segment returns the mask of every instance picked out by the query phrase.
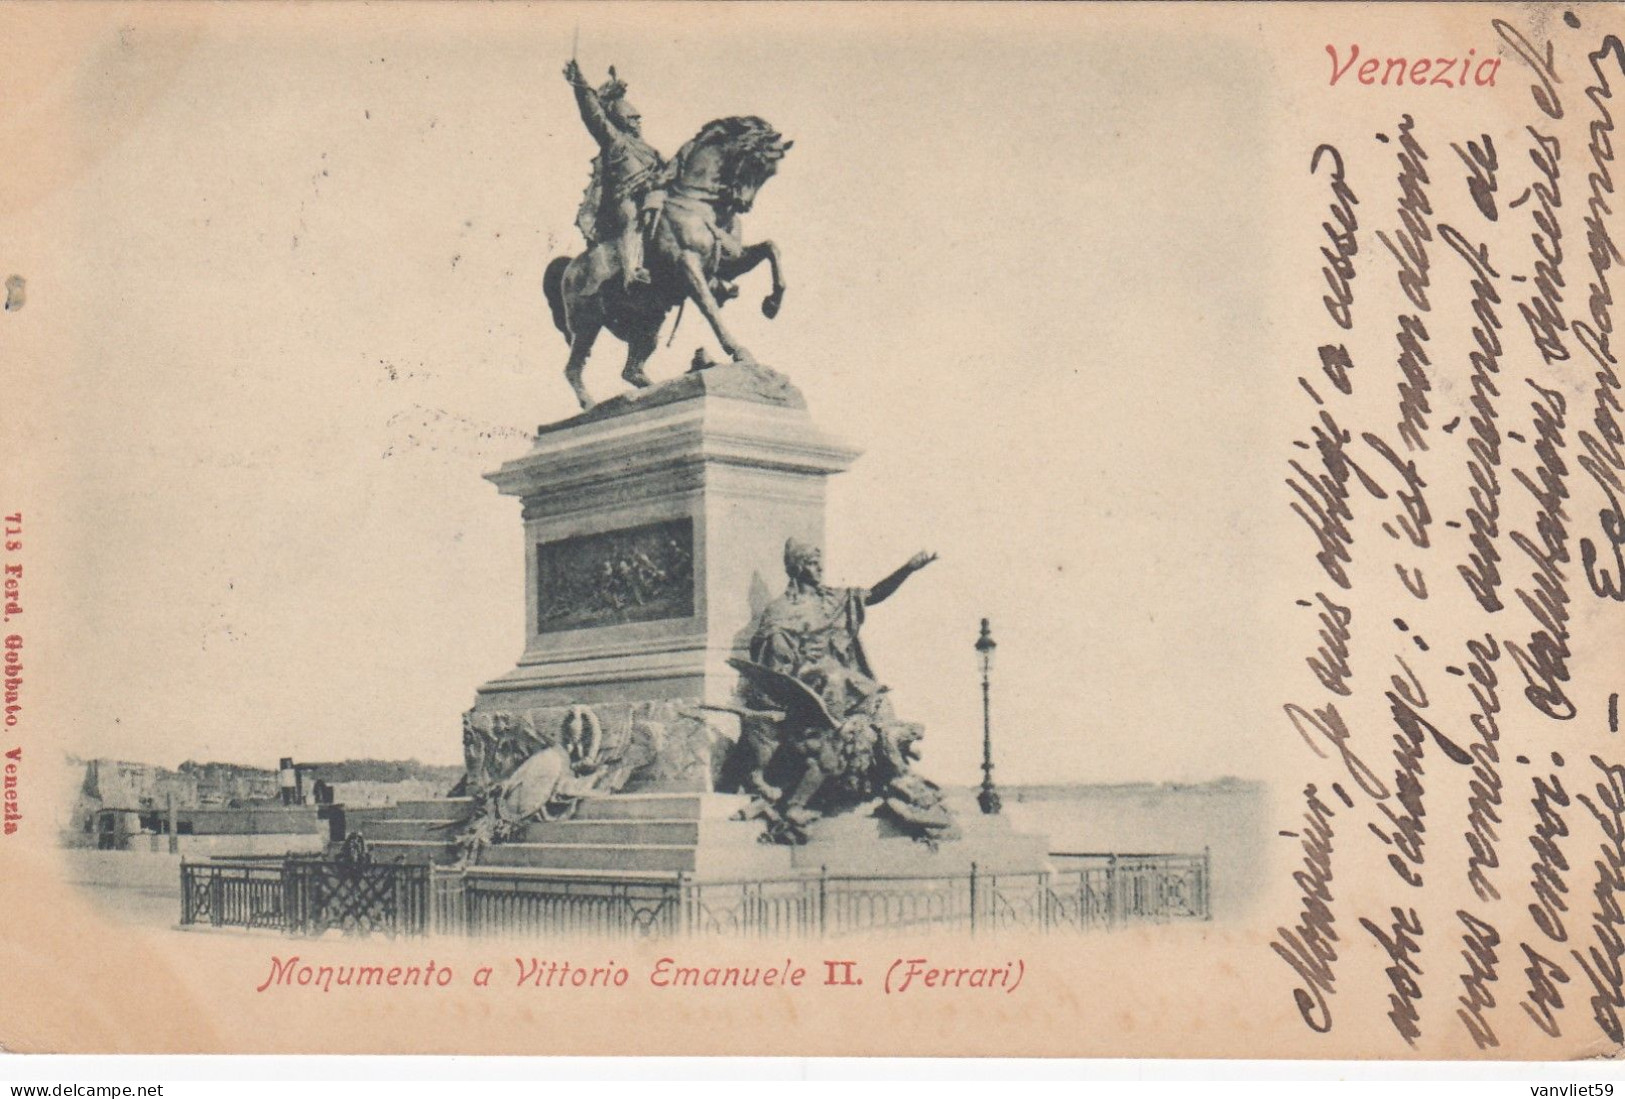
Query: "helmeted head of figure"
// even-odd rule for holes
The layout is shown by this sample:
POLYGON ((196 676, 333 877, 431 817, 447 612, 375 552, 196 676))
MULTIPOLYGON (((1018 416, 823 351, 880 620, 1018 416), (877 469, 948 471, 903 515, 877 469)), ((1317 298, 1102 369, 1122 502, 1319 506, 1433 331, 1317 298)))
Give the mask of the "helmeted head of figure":
POLYGON ((606 111, 613 122, 625 132, 633 136, 641 136, 641 115, 629 99, 622 97, 611 102, 606 111))
POLYGON ((784 552, 784 563, 787 575, 794 581, 819 585, 822 581, 822 555, 819 546, 791 536, 786 542, 784 552))
POLYGON ((627 84, 618 78, 612 66, 609 71, 609 79, 598 91, 599 100, 611 121, 624 132, 634 136, 641 136, 641 114, 626 96, 627 84))

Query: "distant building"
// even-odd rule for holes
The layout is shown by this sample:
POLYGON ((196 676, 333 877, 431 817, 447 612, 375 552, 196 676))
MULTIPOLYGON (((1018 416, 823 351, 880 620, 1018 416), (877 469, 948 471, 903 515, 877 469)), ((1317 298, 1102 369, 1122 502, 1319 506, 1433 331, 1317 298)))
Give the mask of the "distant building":
POLYGON ((268 853, 319 848, 342 824, 344 807, 387 807, 402 801, 442 797, 461 778, 462 768, 424 765, 416 761, 351 760, 309 764, 284 757, 276 770, 224 763, 187 761, 174 770, 151 764, 103 758, 84 762, 84 776, 62 839, 66 844, 104 849, 228 853, 268 853))
POLYGON ((379 807, 393 805, 401 801, 422 800, 445 796, 462 777, 462 767, 424 765, 415 760, 403 761, 353 760, 307 763, 284 758, 280 768, 284 801, 291 804, 330 804, 349 807, 379 807))
POLYGON ((103 833, 126 833, 139 830, 138 818, 141 812, 167 808, 171 800, 179 807, 196 807, 200 801, 196 775, 171 771, 155 765, 110 759, 94 759, 84 763, 84 776, 67 823, 69 842, 77 845, 100 846, 99 836, 103 833))
POLYGON ((245 767, 240 765, 217 763, 199 763, 188 761, 180 765, 179 773, 195 775, 198 789, 198 805, 229 808, 276 800, 278 795, 277 773, 269 769, 245 767))
POLYGON ((85 796, 97 802, 101 808, 136 810, 167 805, 170 797, 182 808, 199 805, 199 783, 196 775, 183 772, 174 772, 155 765, 108 759, 96 759, 88 762, 83 790, 85 796))

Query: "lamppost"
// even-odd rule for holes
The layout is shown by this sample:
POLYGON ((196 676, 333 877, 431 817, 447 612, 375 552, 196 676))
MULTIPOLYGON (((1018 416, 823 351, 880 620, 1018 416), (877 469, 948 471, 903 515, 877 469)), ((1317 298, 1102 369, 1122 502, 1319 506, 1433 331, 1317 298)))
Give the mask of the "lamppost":
POLYGON ((990 677, 994 662, 996 643, 991 635, 989 620, 983 617, 979 639, 975 642, 981 673, 984 725, 982 770, 984 775, 977 801, 982 812, 988 815, 999 814, 1001 807, 1001 799, 995 789, 992 777, 994 766, 991 752, 990 677))

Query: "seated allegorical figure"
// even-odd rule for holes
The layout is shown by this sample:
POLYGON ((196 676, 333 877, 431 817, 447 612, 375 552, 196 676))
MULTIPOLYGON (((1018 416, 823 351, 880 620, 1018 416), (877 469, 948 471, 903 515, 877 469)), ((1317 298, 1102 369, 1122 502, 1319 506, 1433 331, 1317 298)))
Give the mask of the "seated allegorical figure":
POLYGON ((891 596, 909 576, 935 560, 935 554, 922 552, 871 588, 831 587, 823 583, 821 551, 793 537, 785 546, 786 591, 766 607, 759 618, 750 648, 751 660, 734 662, 747 683, 741 753, 745 756, 743 785, 764 802, 772 839, 801 843, 806 825, 821 815, 845 810, 879 798, 892 815, 921 834, 933 834, 951 825, 934 786, 909 771, 922 727, 897 719, 886 687, 876 679, 862 646, 861 631, 867 608, 891 596))

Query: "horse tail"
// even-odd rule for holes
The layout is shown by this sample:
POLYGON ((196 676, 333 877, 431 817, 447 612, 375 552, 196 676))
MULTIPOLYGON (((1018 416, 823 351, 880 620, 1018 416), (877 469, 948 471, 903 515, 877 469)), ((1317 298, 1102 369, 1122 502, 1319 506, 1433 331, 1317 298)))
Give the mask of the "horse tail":
POLYGON ((546 267, 542 283, 545 297, 549 305, 554 323, 568 344, 572 339, 568 324, 563 293, 563 282, 565 271, 571 261, 571 257, 560 256, 553 259, 546 267))
POLYGON ((672 330, 666 345, 668 348, 672 346, 683 317, 687 299, 687 294, 679 301, 676 319, 672 330))

